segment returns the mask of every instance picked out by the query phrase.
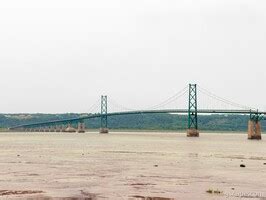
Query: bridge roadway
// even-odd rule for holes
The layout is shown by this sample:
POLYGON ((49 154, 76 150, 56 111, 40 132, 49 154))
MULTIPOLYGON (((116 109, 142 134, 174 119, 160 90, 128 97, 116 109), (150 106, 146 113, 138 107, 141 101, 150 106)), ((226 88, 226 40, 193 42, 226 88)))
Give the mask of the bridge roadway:
MULTIPOLYGON (((81 121, 84 120, 96 118, 99 118, 104 115, 100 114, 91 114, 91 115, 75 118, 66 119, 62 120, 57 120, 38 123, 27 124, 11 127, 9 128, 10 130, 22 128, 31 128, 45 126, 50 126, 62 124, 72 123, 76 123, 81 121)), ((161 114, 165 113, 182 114, 186 114, 188 113, 188 109, 166 109, 164 110, 144 110, 134 111, 118 112, 108 113, 103 116, 105 116, 109 117, 110 116, 133 115, 140 114, 161 114)), ((198 109, 197 112, 199 114, 243 114, 247 115, 252 114, 250 113, 255 114, 255 113, 259 115, 266 116, 266 112, 262 112, 253 110, 230 110, 218 109, 214 110, 210 109, 198 109)), ((263 116, 263 120, 266 120, 265 116, 264 118, 263 116)))

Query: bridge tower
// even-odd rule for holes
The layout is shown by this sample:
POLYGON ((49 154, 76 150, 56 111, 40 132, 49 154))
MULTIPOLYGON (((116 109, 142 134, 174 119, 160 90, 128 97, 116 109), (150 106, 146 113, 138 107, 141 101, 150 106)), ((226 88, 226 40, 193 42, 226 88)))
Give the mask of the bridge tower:
POLYGON ((107 102, 107 96, 101 96, 101 124, 100 133, 105 134, 106 134, 110 131, 108 129, 108 125, 107 112, 108 114, 107 105, 108 105, 107 102))
POLYGON ((189 97, 188 114, 188 125, 187 136, 190 137, 199 137, 198 124, 197 102, 197 85, 195 84, 189 84, 189 97))
POLYGON ((255 140, 261 140, 262 136, 261 138, 261 126, 260 121, 261 113, 260 115, 257 111, 257 113, 252 113, 252 110, 250 113, 250 119, 248 123, 248 139, 255 140))
POLYGON ((85 133, 85 124, 84 120, 80 120, 78 123, 78 130, 77 128, 78 133, 85 133))

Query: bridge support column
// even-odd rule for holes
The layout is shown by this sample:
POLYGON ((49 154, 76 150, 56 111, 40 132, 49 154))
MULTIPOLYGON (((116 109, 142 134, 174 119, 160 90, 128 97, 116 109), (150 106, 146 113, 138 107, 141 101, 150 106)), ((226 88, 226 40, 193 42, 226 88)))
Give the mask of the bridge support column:
POLYGON ((61 132, 65 132, 65 131, 67 127, 66 125, 62 125, 61 128, 61 132))
POLYGON ((261 126, 260 121, 249 120, 248 125, 248 139, 253 140, 260 140, 262 139, 261 134, 261 126))
POLYGON ((100 128, 100 133, 103 134, 108 134, 109 133, 109 129, 107 128, 100 128))
POLYGON ((80 121, 78 124, 78 130, 77 128, 78 133, 85 133, 85 125, 84 121, 80 121))
POLYGON ((189 100, 188 117, 188 124, 187 137, 199 137, 198 125, 197 110, 197 85, 195 84, 189 84, 189 100))
POLYGON ((67 127, 64 131, 64 132, 71 133, 75 133, 76 131, 77 130, 73 127, 71 127, 73 126, 69 123, 67 127))
POLYGON ((61 129, 59 125, 56 125, 55 130, 57 132, 61 132, 61 129))
POLYGON ((188 129, 187 132, 187 137, 199 137, 199 131, 196 129, 188 129))
POLYGON ((101 96, 101 124, 100 133, 103 134, 108 134, 109 132, 108 126, 107 113, 108 113, 107 110, 107 96, 101 96))

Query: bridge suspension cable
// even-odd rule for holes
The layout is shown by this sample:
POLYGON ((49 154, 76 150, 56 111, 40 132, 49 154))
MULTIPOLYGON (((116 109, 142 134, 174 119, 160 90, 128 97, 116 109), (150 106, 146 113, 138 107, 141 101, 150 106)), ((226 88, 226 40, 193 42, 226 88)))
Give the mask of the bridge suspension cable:
MULTIPOLYGON (((168 105, 172 103, 178 99, 182 97, 188 93, 188 85, 181 90, 172 96, 168 98, 162 102, 158 104, 156 104, 147 108, 141 110, 153 110, 161 108, 168 105)), ((115 109, 118 109, 120 111, 138 111, 141 109, 130 108, 122 105, 118 103, 113 99, 109 98, 108 101, 109 105, 113 105, 115 109)))
POLYGON ((110 98, 108 100, 108 104, 111 105, 113 105, 115 109, 118 109, 118 111, 135 111, 138 109, 129 108, 122 105, 118 103, 114 99, 110 98))
POLYGON ((88 113, 92 114, 95 110, 97 112, 95 113, 99 112, 98 108, 99 110, 100 99, 99 97, 96 102, 90 107, 89 108, 87 111, 87 113, 88 113))
POLYGON ((211 98, 223 103, 229 105, 233 107, 239 108, 247 110, 257 110, 254 108, 250 107, 237 103, 227 99, 221 97, 214 94, 206 89, 205 89, 200 86, 198 86, 198 88, 199 92, 200 92, 206 95, 211 98))
POLYGON ((164 101, 160 103, 155 105, 148 108, 148 110, 151 110, 161 108, 172 103, 173 102, 182 97, 186 94, 188 93, 188 86, 185 87, 181 90, 175 94, 164 101))

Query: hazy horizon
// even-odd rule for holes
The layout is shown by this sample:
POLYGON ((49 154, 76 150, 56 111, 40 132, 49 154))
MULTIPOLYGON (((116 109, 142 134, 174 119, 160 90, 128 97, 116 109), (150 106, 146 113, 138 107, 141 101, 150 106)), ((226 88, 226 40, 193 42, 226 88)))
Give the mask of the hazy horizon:
POLYGON ((141 107, 145 108, 161 102, 179 91, 190 83, 196 83, 222 97, 244 105, 266 110, 266 95, 264 91, 266 56, 266 2, 261 0, 226 0, 222 1, 214 0, 184 0, 180 1, 168 0, 138 0, 134 1, 122 0, 77 1, 63 0, 49 0, 45 1, 27 0, 0 1, 0 74, 1 94, 0 113, 86 113, 103 93, 122 104, 129 107, 141 107))

